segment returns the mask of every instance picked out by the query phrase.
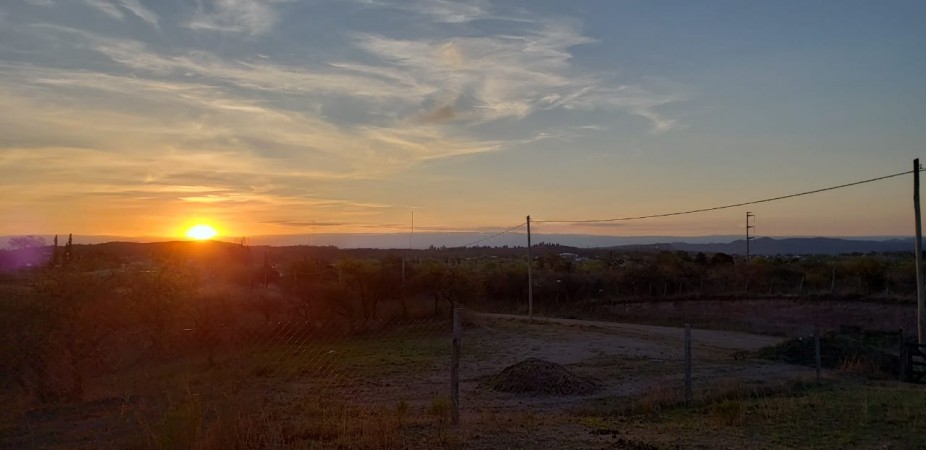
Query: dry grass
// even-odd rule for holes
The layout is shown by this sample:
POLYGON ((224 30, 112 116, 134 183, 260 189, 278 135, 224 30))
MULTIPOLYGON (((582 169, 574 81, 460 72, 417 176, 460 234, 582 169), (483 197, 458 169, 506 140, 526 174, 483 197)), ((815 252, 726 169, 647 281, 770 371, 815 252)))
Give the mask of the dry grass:
POLYGON ((145 449, 372 448, 407 448, 409 428, 416 430, 411 434, 448 440, 449 400, 437 397, 432 408, 411 406, 408 402, 368 397, 377 392, 369 386, 384 373, 411 374, 444 353, 447 343, 440 339, 446 324, 436 322, 379 331, 375 334, 347 337, 337 340, 270 343, 227 351, 221 354, 193 356, 135 368, 89 380, 88 399, 70 405, 48 406, 25 405, 15 411, 6 408, 0 424, 0 447, 83 448, 99 447, 145 449))
POLYGON ((677 390, 658 387, 649 390, 637 398, 608 404, 593 404, 576 411, 578 422, 593 430, 618 430, 625 438, 661 447, 750 448, 917 448, 926 440, 926 411, 921 407, 926 398, 926 387, 906 385, 892 382, 861 382, 858 377, 826 379, 820 386, 803 378, 780 384, 753 385, 732 380, 718 382, 698 395, 691 406, 686 406, 677 390))
POLYGON ((240 400, 205 405, 194 396, 183 403, 176 405, 154 420, 139 419, 139 427, 144 433, 131 447, 141 449, 166 449, 183 448, 203 450, 222 449, 308 448, 340 448, 379 449, 402 448, 406 445, 402 429, 407 419, 396 411, 377 408, 315 403, 282 405, 260 404, 242 405, 240 400))
MULTIPOLYGON (((590 400, 571 409, 571 414, 582 417, 604 417, 627 416, 655 417, 664 412, 686 406, 683 387, 675 383, 661 383, 650 386, 637 395, 624 397, 607 397, 590 400)), ((782 381, 775 383, 749 383, 736 379, 724 379, 716 381, 708 386, 697 389, 693 392, 691 407, 701 407, 716 408, 718 415, 729 414, 733 408, 723 404, 732 401, 741 401, 745 399, 766 397, 780 395, 792 395, 806 388, 809 384, 808 380, 802 378, 782 381)))

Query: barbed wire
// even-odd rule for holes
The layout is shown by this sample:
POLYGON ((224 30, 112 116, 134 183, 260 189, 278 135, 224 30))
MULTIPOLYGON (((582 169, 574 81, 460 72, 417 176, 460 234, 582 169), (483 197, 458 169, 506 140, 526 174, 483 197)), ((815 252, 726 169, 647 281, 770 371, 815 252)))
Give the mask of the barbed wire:
POLYGON ((775 201, 814 194, 859 185, 883 180, 909 174, 915 172, 912 170, 902 172, 874 178, 808 191, 792 194, 758 200, 705 208, 691 210, 657 214, 604 219, 554 220, 535 220, 531 223, 593 223, 638 220, 667 217, 699 213, 732 208, 775 201))

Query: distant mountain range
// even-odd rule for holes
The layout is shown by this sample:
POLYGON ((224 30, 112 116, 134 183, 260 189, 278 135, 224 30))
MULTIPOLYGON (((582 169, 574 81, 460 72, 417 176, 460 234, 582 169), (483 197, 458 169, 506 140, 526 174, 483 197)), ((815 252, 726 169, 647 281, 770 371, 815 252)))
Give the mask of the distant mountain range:
MULTIPOLYGON (((749 241, 749 252, 753 255, 802 255, 819 254, 832 255, 854 253, 887 252, 913 252, 915 245, 913 238, 897 238, 885 240, 868 240, 814 237, 816 238, 761 238, 749 241)), ((649 250, 677 250, 689 252, 718 253, 717 252, 742 255, 746 253, 746 241, 742 239, 731 242, 725 243, 699 243, 677 242, 646 245, 621 246, 617 247, 622 249, 649 250)))
MULTIPOLYGON (((409 234, 345 234, 332 233, 305 235, 281 235, 248 237, 249 245, 285 246, 300 245, 323 246, 335 246, 341 248, 410 248, 424 249, 430 247, 457 247, 486 239, 474 245, 493 247, 526 247, 526 235, 522 233, 509 233, 493 237, 493 233, 446 232, 442 233, 416 233, 410 238, 409 234)), ((552 244, 580 248, 609 248, 645 251, 672 250, 711 253, 745 254, 746 245, 741 236, 720 235, 687 237, 657 236, 630 236, 624 237, 570 234, 534 234, 531 241, 535 244, 552 244)), ((830 238, 826 237, 803 237, 761 238, 750 241, 750 253, 756 255, 768 255, 789 254, 797 255, 884 252, 912 252, 915 243, 912 238, 888 236, 830 238)), ((80 244, 92 244, 117 241, 128 242, 151 242, 166 241, 170 239, 146 237, 98 236, 74 236, 74 242, 80 244)), ((0 237, 0 248, 6 248, 9 237, 0 237)), ((40 236, 50 245, 53 236, 40 236)), ((227 240, 238 242, 238 238, 227 240)))

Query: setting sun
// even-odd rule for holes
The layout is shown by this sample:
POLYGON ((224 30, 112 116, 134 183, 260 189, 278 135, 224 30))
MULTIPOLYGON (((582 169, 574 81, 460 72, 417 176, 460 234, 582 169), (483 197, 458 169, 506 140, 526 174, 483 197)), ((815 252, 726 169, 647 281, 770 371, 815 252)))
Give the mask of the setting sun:
POLYGON ((203 224, 199 224, 192 227, 186 232, 186 236, 192 239, 199 240, 207 240, 212 238, 217 235, 217 231, 211 226, 203 224))

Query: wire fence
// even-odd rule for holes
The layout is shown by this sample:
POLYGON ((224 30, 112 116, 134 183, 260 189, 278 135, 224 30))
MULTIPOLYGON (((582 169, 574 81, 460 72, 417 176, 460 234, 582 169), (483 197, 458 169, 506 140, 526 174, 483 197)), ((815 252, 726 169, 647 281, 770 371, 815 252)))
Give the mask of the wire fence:
POLYGON ((12 410, 22 408, 16 416, 6 416, 0 438, 4 448, 303 448, 307 447, 402 448, 407 439, 399 432, 405 423, 417 421, 438 427, 450 420, 446 385, 426 392, 406 392, 401 379, 414 375, 406 369, 446 371, 449 360, 450 322, 445 318, 373 321, 363 323, 295 321, 263 322, 255 319, 190 328, 170 328, 154 334, 149 330, 122 331, 94 337, 92 347, 85 342, 86 336, 55 335, 27 349, 21 339, 2 361, 1 390, 12 410))
MULTIPOLYGON (((257 270, 243 245, 212 266, 173 261, 144 268, 55 267, 4 281, 0 317, 0 397, 8 407, 0 415, 0 448, 431 448, 463 445, 480 448, 537 447, 541 441, 517 417, 525 411, 557 411, 578 416, 601 413, 601 402, 617 402, 614 413, 712 401, 738 390, 779 389, 782 384, 811 375, 818 381, 835 372, 915 381, 923 377, 923 351, 898 329, 913 330, 908 303, 885 301, 913 293, 916 286, 906 265, 888 258, 845 261, 714 261, 665 251, 650 260, 610 255, 562 255, 548 250, 527 261, 519 254, 487 259, 451 257, 424 261, 393 257, 380 260, 298 261, 280 271, 267 257, 257 270), (845 309, 846 298, 875 296, 883 301, 845 309), (469 304, 460 328, 451 319, 451 310, 469 304), (515 315, 537 311, 537 322, 515 315), (535 269, 529 287, 525 280, 527 268, 535 269)), ((537 223, 624 221, 696 213, 791 198, 902 176, 905 172, 832 187, 749 202, 661 214, 594 220, 544 220, 537 223)), ((530 225, 529 220, 460 246, 469 248, 530 225)), ((601 445, 600 435, 578 444, 601 445)))
POLYGON ((123 267, 110 270, 88 270, 76 267, 50 269, 4 280, 0 305, 0 399, 9 406, 0 415, 0 448, 269 448, 334 447, 401 448, 406 438, 400 431, 409 420, 439 428, 448 421, 446 377, 426 391, 409 395, 402 383, 416 371, 448 366, 450 325, 446 305, 414 298, 375 299, 361 267, 342 275, 329 270, 301 273, 298 283, 280 279, 262 285, 232 271, 222 277, 197 264, 170 262, 151 268, 123 267))
MULTIPOLYGON (((550 444, 523 430, 523 414, 637 414, 688 404, 703 405, 736 395, 766 395, 796 384, 830 379, 835 373, 885 379, 908 378, 923 371, 911 368, 910 361, 923 362, 904 348, 905 336, 899 330, 875 332, 852 326, 834 326, 784 337, 694 327, 687 336, 684 328, 596 321, 492 314, 466 309, 459 336, 454 336, 448 308, 409 319, 362 320, 333 317, 323 320, 265 320, 264 315, 222 304, 228 310, 213 322, 160 328, 147 320, 142 327, 115 327, 92 315, 50 334, 16 333, 7 328, 0 384, 7 405, 0 432, 3 447, 86 448, 429 448, 462 444, 482 449, 505 445, 533 446, 550 444)), ((600 435, 581 445, 607 443, 600 435)))
POLYGON ((489 350, 470 360, 463 359, 464 377, 483 381, 462 402, 489 403, 501 408, 517 406, 535 410, 554 409, 581 416, 629 416, 652 413, 682 405, 705 407, 732 399, 790 395, 804 386, 831 382, 844 376, 880 380, 920 380, 926 373, 922 346, 902 330, 874 331, 852 326, 821 328, 784 337, 691 327, 672 327, 554 318, 529 319, 525 316, 475 313, 463 335, 465 341, 489 350))

